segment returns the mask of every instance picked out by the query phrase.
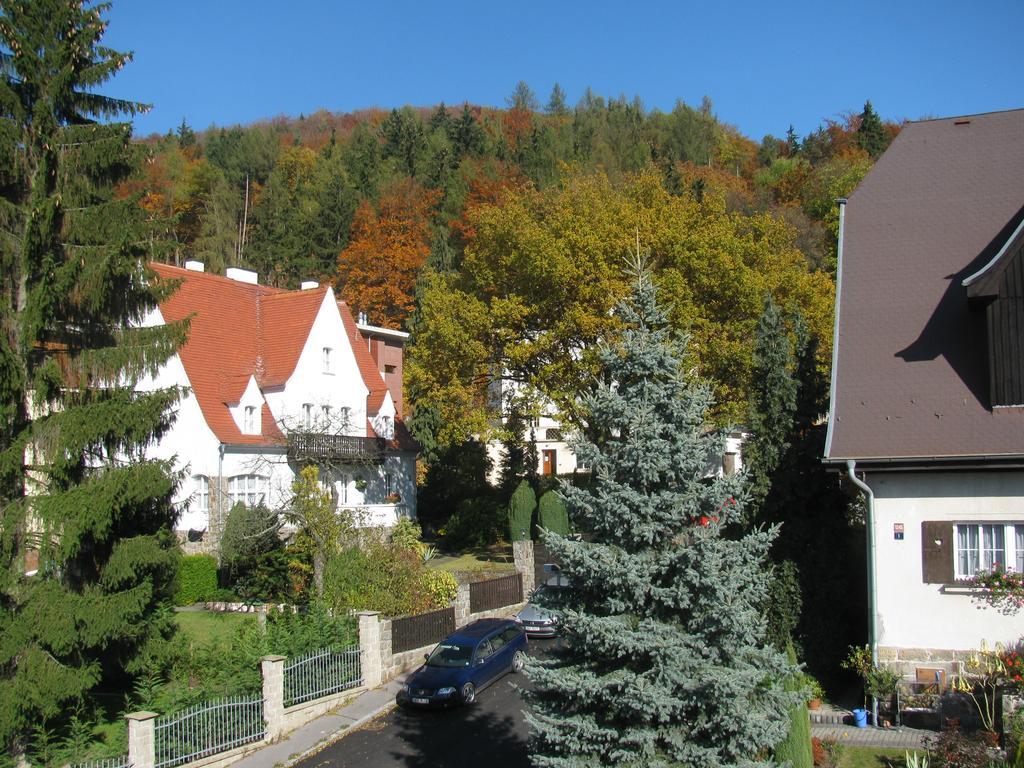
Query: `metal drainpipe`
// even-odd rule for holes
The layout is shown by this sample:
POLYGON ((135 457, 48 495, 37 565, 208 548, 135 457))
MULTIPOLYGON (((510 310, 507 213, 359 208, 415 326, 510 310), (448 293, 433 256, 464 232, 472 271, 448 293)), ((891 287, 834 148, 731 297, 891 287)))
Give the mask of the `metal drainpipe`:
MULTIPOLYGON (((874 524, 874 495, 872 489, 855 475, 856 461, 849 458, 846 462, 849 479, 865 494, 866 504, 867 562, 868 572, 869 636, 872 666, 877 666, 878 662, 877 627, 877 607, 875 577, 875 564, 876 558, 874 524)), ((878 700, 872 696, 872 722, 877 728, 878 722, 878 700)))

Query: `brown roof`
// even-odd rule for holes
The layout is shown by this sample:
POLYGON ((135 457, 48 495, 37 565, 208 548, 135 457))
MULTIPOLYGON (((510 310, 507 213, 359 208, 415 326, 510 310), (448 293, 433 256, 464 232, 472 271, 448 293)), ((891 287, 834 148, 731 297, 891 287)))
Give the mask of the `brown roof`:
POLYGON ((846 207, 839 281, 833 391, 827 459, 920 459, 958 457, 994 457, 1024 454, 1024 409, 990 408, 984 314, 970 308, 964 280, 982 270, 1007 243, 1024 217, 1024 109, 1005 112, 909 123, 851 196, 846 207))

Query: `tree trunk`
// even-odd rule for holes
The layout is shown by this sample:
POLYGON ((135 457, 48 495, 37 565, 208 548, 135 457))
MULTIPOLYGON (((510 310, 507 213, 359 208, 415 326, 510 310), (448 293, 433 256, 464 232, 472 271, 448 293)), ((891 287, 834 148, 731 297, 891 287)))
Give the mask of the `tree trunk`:
POLYGON ((323 596, 325 563, 326 559, 326 555, 323 549, 319 546, 314 549, 313 556, 313 574, 314 586, 317 600, 322 602, 323 596))

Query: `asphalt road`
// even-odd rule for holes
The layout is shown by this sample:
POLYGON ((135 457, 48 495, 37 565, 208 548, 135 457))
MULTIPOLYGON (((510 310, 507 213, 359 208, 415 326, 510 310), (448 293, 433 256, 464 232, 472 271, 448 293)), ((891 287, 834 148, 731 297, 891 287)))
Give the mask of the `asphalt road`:
MULTIPOLYGON (((487 768, 528 768, 527 740, 529 731, 522 712, 523 707, 518 688, 529 686, 524 674, 505 676, 478 694, 476 703, 469 707, 444 710, 412 710, 396 709, 298 764, 296 768, 437 768, 469 766, 483 766, 487 768)), ((542 655, 551 641, 530 640, 530 653, 542 655)))

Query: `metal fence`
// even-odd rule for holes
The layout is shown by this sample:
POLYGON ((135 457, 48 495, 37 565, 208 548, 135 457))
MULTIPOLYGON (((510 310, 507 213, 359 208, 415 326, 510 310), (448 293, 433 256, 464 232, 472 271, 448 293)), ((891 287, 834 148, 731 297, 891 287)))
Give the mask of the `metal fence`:
POLYGON ((470 612, 475 613, 492 610, 522 602, 523 598, 522 578, 519 572, 506 577, 502 577, 485 581, 470 583, 470 612))
POLYGON ((291 659, 284 667, 284 706, 287 707, 361 685, 363 681, 361 669, 360 649, 358 645, 352 645, 339 650, 329 649, 316 650, 291 659))
POLYGON ((67 768, 132 768, 127 754, 122 756, 70 764, 67 768))
POLYGON ((197 760, 252 742, 263 740, 265 733, 262 696, 254 695, 216 700, 197 705, 172 715, 158 717, 155 724, 155 768, 168 768, 197 760))
POLYGON ((454 608, 450 607, 430 612, 393 619, 391 625, 392 653, 399 653, 436 643, 455 631, 455 617, 454 608))

